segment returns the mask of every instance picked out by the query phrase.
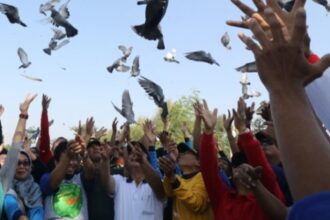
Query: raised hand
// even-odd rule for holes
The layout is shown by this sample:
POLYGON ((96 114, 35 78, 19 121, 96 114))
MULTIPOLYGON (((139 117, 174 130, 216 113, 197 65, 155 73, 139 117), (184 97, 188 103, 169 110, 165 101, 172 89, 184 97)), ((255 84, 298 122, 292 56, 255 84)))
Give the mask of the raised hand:
POLYGON ((78 135, 82 135, 82 132, 83 128, 82 130, 81 120, 79 120, 78 128, 77 129, 77 133, 78 135))
MULTIPOLYGON (((278 92, 282 93, 289 90, 303 90, 305 86, 315 79, 321 76, 325 69, 329 67, 330 63, 330 56, 329 54, 321 58, 321 60, 315 64, 310 64, 304 55, 304 39, 306 32, 306 15, 303 8, 297 9, 296 17, 294 25, 294 30, 290 36, 290 40, 286 40, 282 31, 280 24, 275 15, 273 10, 268 7, 265 11, 266 18, 269 22, 274 38, 272 41, 268 39, 258 23, 253 19, 249 22, 249 27, 260 44, 260 48, 251 38, 245 36, 244 34, 240 34, 240 39, 245 43, 247 47, 251 49, 255 56, 258 69, 258 73, 260 78, 270 93, 278 92)), ((295 4, 299 2, 304 0, 297 0, 295 4)))
POLYGON ((47 95, 43 94, 42 101, 42 107, 43 111, 47 111, 49 107, 50 101, 51 103, 51 97, 50 99, 47 95))
POLYGON ((36 98, 37 94, 32 95, 28 94, 23 103, 21 103, 19 108, 21 113, 23 114, 27 114, 28 112, 29 107, 33 100, 36 98))
POLYGON ((95 138, 98 139, 99 139, 105 135, 106 135, 107 129, 103 127, 99 128, 101 129, 95 131, 95 138))
POLYGON ((189 132, 188 131, 188 127, 187 122, 183 122, 181 125, 180 129, 183 135, 186 137, 189 132))
POLYGON ((0 105, 0 119, 2 115, 5 110, 4 106, 2 105, 0 105))
POLYGON ((204 132, 207 134, 212 134, 216 125, 217 121, 217 108, 214 109, 213 112, 210 111, 207 104, 206 100, 203 100, 203 105, 199 105, 197 108, 198 115, 202 118, 203 122, 204 122, 205 130, 204 132))
POLYGON ((143 126, 144 133, 146 144, 149 145, 144 147, 155 146, 156 141, 156 137, 152 121, 148 120, 146 120, 143 126))
POLYGON ((86 121, 86 129, 85 140, 87 143, 87 139, 88 139, 93 136, 93 132, 95 121, 92 116, 91 118, 87 118, 86 121))
POLYGON ((170 157, 166 156, 163 156, 159 158, 159 165, 161 169, 168 178, 175 178, 175 161, 173 161, 170 157))
POLYGON ((261 166, 255 167, 250 166, 252 165, 247 164, 243 164, 238 167, 235 173, 236 174, 236 178, 240 181, 240 183, 246 187, 246 188, 251 189, 257 186, 257 182, 258 182, 261 176, 262 171, 262 167, 261 166))
POLYGON ((112 124, 112 132, 115 133, 117 132, 117 127, 118 121, 116 117, 115 117, 112 124))
POLYGON ((240 133, 245 132, 243 131, 247 128, 246 121, 246 104, 243 99, 244 98, 240 98, 237 103, 237 110, 233 110, 234 122, 236 128, 240 133))
POLYGON ((198 101, 196 101, 193 105, 194 110, 196 119, 201 119, 201 116, 199 112, 199 108, 200 109, 204 106, 198 101))
POLYGON ((261 110, 261 116, 264 120, 268 121, 272 121, 271 112, 270 103, 265 103, 265 104, 261 110))
POLYGON ((250 128, 252 119, 253 119, 253 116, 255 112, 255 104, 254 102, 250 105, 252 106, 247 107, 246 110, 246 124, 248 128, 250 128))
POLYGON ((228 110, 228 112, 227 117, 224 113, 223 117, 223 121, 224 127, 227 133, 228 135, 228 133, 232 134, 231 130, 233 119, 234 121, 234 117, 231 114, 230 110, 228 110))

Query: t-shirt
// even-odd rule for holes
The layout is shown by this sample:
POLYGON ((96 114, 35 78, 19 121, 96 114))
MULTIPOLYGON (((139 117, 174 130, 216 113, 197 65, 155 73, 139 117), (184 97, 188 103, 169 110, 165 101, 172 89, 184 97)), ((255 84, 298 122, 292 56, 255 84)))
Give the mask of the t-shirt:
POLYGON ((163 220, 163 216, 164 202, 158 200, 155 194, 152 189, 147 182, 143 181, 138 186, 134 181, 129 178, 118 175, 113 175, 115 182, 114 204, 115 210, 115 220, 163 220))
POLYGON ((56 219, 62 219, 64 220, 69 219, 80 220, 84 220, 88 219, 87 199, 84 187, 82 183, 82 178, 81 173, 75 175, 69 180, 63 180, 60 185, 57 191, 52 191, 49 186, 49 179, 50 175, 46 174, 42 177, 40 183, 42 191, 47 195, 45 199, 45 206, 44 204, 45 212, 45 219, 49 220, 56 219))

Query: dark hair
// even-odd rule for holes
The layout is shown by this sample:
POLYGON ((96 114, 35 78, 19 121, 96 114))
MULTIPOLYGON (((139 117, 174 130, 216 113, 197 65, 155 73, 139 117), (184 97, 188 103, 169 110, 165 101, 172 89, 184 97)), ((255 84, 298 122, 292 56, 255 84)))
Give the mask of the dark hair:
MULTIPOLYGON (((147 150, 144 145, 140 142, 135 141, 131 141, 131 144, 134 146, 138 146, 147 156, 147 160, 150 162, 149 154, 147 150)), ((129 155, 130 155, 132 151, 131 147, 130 146, 129 144, 127 147, 128 156, 129 155)))
POLYGON ((242 152, 237 152, 239 153, 234 153, 232 157, 231 163, 233 168, 235 168, 239 166, 244 163, 248 163, 247 159, 244 153, 242 152))
POLYGON ((88 144, 87 145, 87 149, 94 145, 101 146, 101 144, 99 140, 95 138, 90 138, 88 144))
POLYGON ((0 155, 5 154, 7 155, 8 154, 8 150, 5 148, 4 148, 0 151, 0 155))
POLYGON ((54 158, 56 162, 59 162, 61 154, 68 148, 68 141, 65 139, 63 139, 56 147, 54 150, 54 158))

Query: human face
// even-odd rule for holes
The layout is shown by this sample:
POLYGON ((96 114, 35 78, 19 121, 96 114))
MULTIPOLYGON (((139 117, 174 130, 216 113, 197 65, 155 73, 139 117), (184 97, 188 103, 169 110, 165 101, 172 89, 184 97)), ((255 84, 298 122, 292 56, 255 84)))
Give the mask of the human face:
POLYGON ((19 156, 19 158, 18 163, 16 168, 15 179, 20 180, 18 181, 23 181, 27 179, 30 173, 31 169, 31 165, 29 160, 26 155, 25 155, 21 153, 19 156))
POLYGON ((199 162, 196 156, 192 152, 188 151, 187 151, 183 153, 180 153, 178 159, 178 163, 181 168, 184 167, 188 167, 190 168, 195 167, 199 167, 199 162))
MULTIPOLYGON (((75 157, 71 158, 69 162, 69 164, 66 169, 66 175, 70 176, 74 175, 76 171, 77 171, 79 167, 79 163, 78 158, 76 155, 75 157)), ((63 152, 61 155, 60 161, 62 157, 63 157, 65 153, 63 152)))
POLYGON ((95 162, 100 161, 101 157, 101 153, 102 147, 100 145, 96 144, 91 144, 93 145, 89 146, 88 150, 88 154, 92 161, 95 162))

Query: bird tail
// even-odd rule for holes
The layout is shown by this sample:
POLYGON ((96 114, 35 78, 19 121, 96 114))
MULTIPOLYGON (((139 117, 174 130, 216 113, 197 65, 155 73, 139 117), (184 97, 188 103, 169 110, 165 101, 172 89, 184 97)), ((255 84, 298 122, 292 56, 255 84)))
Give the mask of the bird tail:
POLYGON ((161 50, 165 49, 165 46, 164 41, 162 36, 161 39, 160 37, 158 43, 157 48, 161 50))
POLYGON ((141 0, 143 1, 139 1, 138 0, 137 5, 141 5, 148 4, 149 1, 147 0, 141 0))
POLYGON ((161 117, 162 119, 166 119, 168 115, 168 109, 167 104, 165 101, 162 105, 162 110, 161 117))
MULTIPOLYGON (((154 40, 162 38, 163 36, 159 28, 157 27, 153 28, 149 28, 144 24, 140 25, 137 25, 132 27, 133 31, 137 33, 140 36, 145 38, 149 40, 154 40)), ((162 46, 161 44, 160 46, 162 46)))
POLYGON ((46 54, 51 55, 51 49, 50 48, 46 48, 42 50, 46 53, 46 54))
POLYGON ((73 37, 78 34, 78 30, 71 25, 70 25, 66 27, 65 28, 67 37, 73 37))
POLYGON ((177 60, 174 60, 175 63, 179 64, 181 63, 177 60))
POLYGON ((23 26, 23 27, 27 27, 27 25, 21 21, 19 21, 19 24, 23 26))
POLYGON ((107 67, 108 72, 112 73, 114 69, 114 67, 112 66, 108 66, 110 67, 107 67))

